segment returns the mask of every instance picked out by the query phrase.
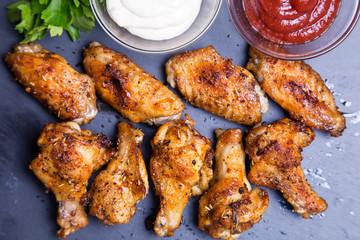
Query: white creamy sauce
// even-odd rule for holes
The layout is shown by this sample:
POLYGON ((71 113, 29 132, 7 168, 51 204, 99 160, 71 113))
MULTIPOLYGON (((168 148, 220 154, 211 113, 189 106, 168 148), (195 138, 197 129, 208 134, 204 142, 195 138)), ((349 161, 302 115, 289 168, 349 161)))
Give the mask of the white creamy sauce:
POLYGON ((162 40, 174 38, 187 30, 195 20, 199 12, 201 4, 201 0, 106 0, 107 10, 110 16, 118 25, 127 29, 131 33, 145 39, 154 40, 162 40))

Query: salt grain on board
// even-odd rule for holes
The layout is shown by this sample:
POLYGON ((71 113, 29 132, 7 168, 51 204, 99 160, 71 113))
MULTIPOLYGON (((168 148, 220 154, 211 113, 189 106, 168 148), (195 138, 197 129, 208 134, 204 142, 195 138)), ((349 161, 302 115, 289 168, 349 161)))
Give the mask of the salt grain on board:
POLYGON ((331 189, 330 184, 329 186, 328 182, 325 182, 318 184, 320 186, 327 189, 331 189))
POLYGON ((333 154, 329 152, 329 153, 324 154, 327 156, 325 157, 332 157, 333 155, 333 154))
MULTIPOLYGON (((316 179, 319 179, 324 182, 318 183, 317 184, 317 185, 327 189, 331 189, 331 188, 327 181, 326 183, 326 178, 325 178, 321 175, 323 171, 322 169, 317 169, 305 168, 304 170, 304 174, 306 175, 310 175, 312 177, 316 179)), ((332 157, 332 154, 331 155, 332 157)))
POLYGON ((353 118, 350 122, 354 124, 356 124, 360 122, 360 111, 353 113, 344 114, 344 117, 349 118, 353 118))
POLYGON ((352 104, 352 102, 348 101, 344 100, 346 99, 340 98, 340 100, 339 100, 341 104, 342 104, 346 107, 350 107, 352 104))

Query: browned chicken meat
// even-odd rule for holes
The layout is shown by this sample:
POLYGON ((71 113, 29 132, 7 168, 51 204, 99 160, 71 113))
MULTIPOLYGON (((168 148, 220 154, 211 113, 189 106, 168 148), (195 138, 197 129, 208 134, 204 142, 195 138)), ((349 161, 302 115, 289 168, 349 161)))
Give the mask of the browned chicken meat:
POLYGON ((182 220, 182 213, 190 197, 200 195, 207 190, 209 182, 212 177, 212 162, 213 152, 210 145, 210 140, 200 135, 198 131, 194 128, 195 122, 186 114, 186 119, 180 120, 175 120, 162 125, 158 130, 152 142, 153 153, 150 160, 150 166, 151 176, 155 186, 156 194, 160 196, 160 209, 157 215, 154 228, 157 236, 172 236, 174 232, 179 226, 182 220))
POLYGON ((218 138, 215 155, 214 183, 206 193, 200 198, 199 209, 199 228, 206 232, 213 238, 234 239, 238 238, 242 232, 246 231, 256 223, 260 221, 268 206, 269 198, 266 191, 258 188, 251 191, 251 186, 247 180, 245 168, 245 154, 244 147, 242 143, 242 133, 240 129, 230 129, 225 131, 221 129, 217 129, 216 134, 218 138))
POLYGON ((303 218, 309 218, 310 215, 319 213, 324 211, 328 208, 326 202, 321 198, 317 194, 306 181, 301 165, 302 158, 301 153, 302 149, 310 144, 313 140, 315 136, 311 128, 304 125, 300 122, 285 118, 268 125, 259 126, 250 131, 246 139, 246 148, 251 160, 251 169, 248 175, 249 180, 254 184, 267 187, 272 189, 281 191, 284 197, 294 208, 297 213, 302 214, 303 218))
POLYGON ((168 121, 175 119, 179 119, 184 109, 184 106, 180 99, 158 80, 138 66, 126 56, 117 52, 113 51, 97 42, 92 42, 88 48, 84 50, 85 59, 83 63, 87 73, 94 78, 97 93, 105 102, 109 104, 123 115, 135 123, 144 122, 151 124, 160 125, 168 121))
POLYGON ((269 96, 289 113, 292 118, 303 122, 308 126, 329 132, 333 136, 340 136, 345 128, 345 119, 339 111, 335 103, 335 99, 330 91, 326 86, 320 75, 316 72, 308 65, 302 61, 288 61, 272 58, 263 54, 250 47, 250 59, 247 68, 252 71, 259 81, 262 87, 269 96))
POLYGON ((57 221, 61 228, 58 232, 59 238, 65 238, 71 233, 86 226, 88 222, 87 216, 82 205, 82 199, 85 195, 89 179, 92 173, 108 162, 114 153, 111 142, 104 136, 91 133, 89 130, 82 130, 76 122, 67 122, 65 123, 49 124, 45 126, 38 140, 38 145, 40 148, 40 152, 36 158, 30 163, 30 168, 35 174, 44 184, 46 188, 54 193, 59 204, 57 221))
POLYGON ((88 75, 79 73, 68 64, 65 59, 55 53, 49 52, 38 44, 34 43, 15 45, 14 53, 8 53, 5 58, 7 64, 15 76, 15 80, 25 87, 25 90, 33 96, 52 113, 57 115, 61 120, 71 120, 81 124, 89 123, 97 114, 95 87, 93 81, 88 75))
POLYGON ((118 125, 118 150, 113 157, 105 170, 101 171, 94 181, 89 192, 91 200, 89 213, 98 217, 105 225, 124 224, 129 222, 131 218, 136 212, 136 204, 145 197, 148 191, 148 178, 144 161, 142 156, 141 145, 143 138, 143 133, 139 130, 135 130, 131 124, 121 121, 118 125))
POLYGON ((232 60, 223 58, 212 46, 210 46, 197 50, 189 51, 175 55, 166 63, 167 80, 173 88, 177 87, 186 100, 195 106, 200 107, 212 113, 238 123, 250 125, 260 122, 262 118, 261 112, 266 113, 268 109, 268 102, 260 86, 250 72, 243 68, 232 64, 232 60))

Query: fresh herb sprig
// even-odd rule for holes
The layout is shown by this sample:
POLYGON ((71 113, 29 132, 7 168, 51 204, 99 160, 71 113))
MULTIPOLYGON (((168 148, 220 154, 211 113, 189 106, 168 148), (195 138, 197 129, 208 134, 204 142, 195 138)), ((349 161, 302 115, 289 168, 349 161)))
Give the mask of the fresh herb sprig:
POLYGON ((51 37, 61 35, 65 29, 73 41, 80 38, 80 30, 89 33, 95 25, 95 19, 90 6, 89 0, 22 0, 8 5, 7 8, 7 16, 10 23, 16 23, 15 29, 24 35, 24 38, 21 43, 25 43, 41 39, 49 32, 51 37))

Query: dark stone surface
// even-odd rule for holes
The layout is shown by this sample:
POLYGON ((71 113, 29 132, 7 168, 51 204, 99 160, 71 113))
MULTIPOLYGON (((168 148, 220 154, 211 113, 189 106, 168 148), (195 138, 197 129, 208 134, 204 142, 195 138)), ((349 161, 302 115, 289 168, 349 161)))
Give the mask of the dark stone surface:
MULTIPOLYGON (((12 80, 12 76, 2 60, 0 67, 0 196, 0 240, 28 240, 56 239, 56 217, 57 205, 53 195, 45 193, 43 185, 28 169, 28 165, 38 152, 36 141, 44 125, 58 120, 50 114, 17 83, 12 80)), ((270 205, 261 222, 242 234, 241 239, 360 239, 360 189, 359 185, 360 179, 359 155, 360 123, 351 123, 354 118, 348 117, 347 128, 342 137, 333 138, 327 133, 316 131, 316 140, 303 151, 304 160, 302 166, 306 169, 308 181, 330 206, 325 213, 306 220, 291 211, 279 192, 269 191, 270 205)), ((336 103, 344 113, 352 113, 360 111, 360 56, 360 26, 357 26, 348 39, 333 51, 307 62, 327 80, 327 84, 335 94, 336 103), (343 101, 352 102, 346 106, 342 104, 343 101)), ((61 37, 52 38, 47 37, 39 42, 44 47, 61 55, 77 70, 81 71, 82 51, 92 40, 96 40, 115 50, 127 55, 140 66, 165 83, 164 64, 173 54, 155 55, 148 55, 131 51, 117 44, 97 25, 90 35, 83 33, 80 41, 72 42, 66 34, 61 37)), ((88 226, 72 235, 68 239, 156 239, 155 232, 146 228, 145 219, 150 219, 157 210, 158 201, 152 187, 146 199, 138 203, 138 211, 129 224, 125 225, 105 227, 94 217, 90 216, 88 226)), ((185 50, 200 48, 212 44, 222 56, 233 59, 234 64, 244 66, 247 60, 247 45, 233 27, 224 2, 219 15, 214 24, 206 34, 185 50)), ((213 138, 215 128, 232 128, 239 127, 245 131, 246 127, 227 121, 186 103, 186 112, 196 120, 196 127, 203 135, 213 138)), ((198 198, 192 198, 184 212, 182 225, 175 233, 173 239, 212 239, 197 228, 197 214, 198 198)), ((121 117, 110 107, 99 101, 99 113, 94 121, 82 127, 97 133, 103 133, 115 140, 116 125, 121 117)), ((5 7, 13 1, 3 0, 0 4, 0 53, 1 59, 11 49, 12 45, 20 41, 21 37, 7 21, 5 7)), ((145 134, 143 148, 145 161, 148 165, 151 152, 149 142, 157 129, 144 124, 136 124, 145 134)), ((270 113, 264 116, 264 121, 271 122, 287 115, 277 104, 270 102, 270 113)))

